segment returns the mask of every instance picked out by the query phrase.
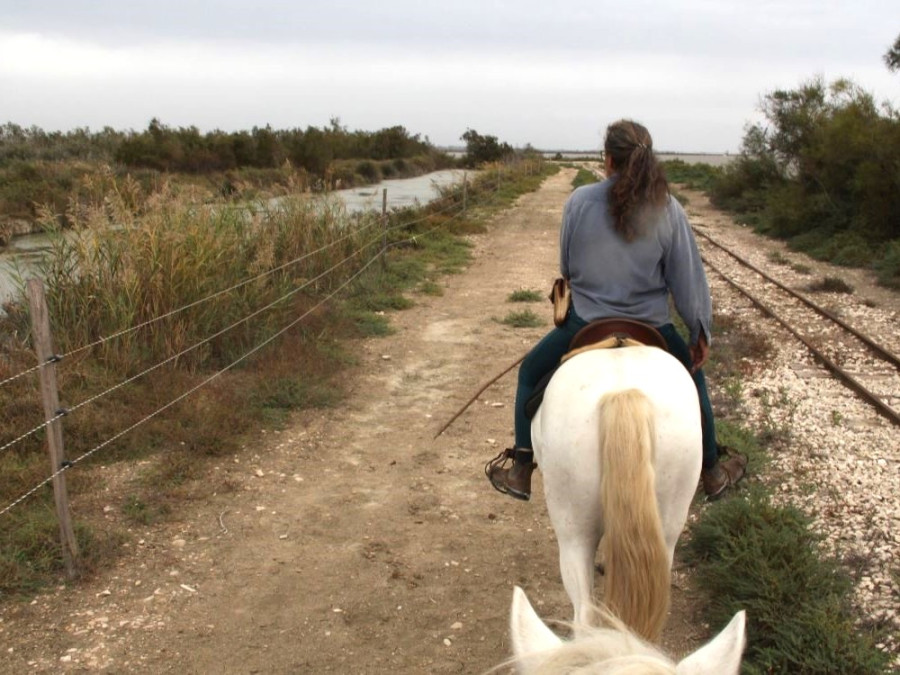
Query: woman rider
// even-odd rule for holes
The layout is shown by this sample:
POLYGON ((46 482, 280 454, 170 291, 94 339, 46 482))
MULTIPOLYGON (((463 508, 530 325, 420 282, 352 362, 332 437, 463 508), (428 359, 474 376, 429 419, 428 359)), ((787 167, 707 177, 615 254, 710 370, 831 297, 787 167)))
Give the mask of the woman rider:
POLYGON ((699 252, 683 208, 669 193, 668 184, 652 150, 652 140, 645 126, 623 119, 608 126, 604 145, 607 180, 575 189, 565 204, 560 241, 561 274, 570 282, 572 305, 564 324, 548 333, 529 353, 519 370, 515 407, 515 446, 504 453, 514 461, 510 468, 504 467, 505 460, 488 463, 487 474, 495 488, 518 499, 529 500, 534 469, 530 421, 524 408, 540 380, 557 366, 573 336, 591 320, 616 317, 637 320, 656 327, 667 343, 669 351, 689 369, 697 388, 702 414, 703 449, 702 482, 706 495, 713 500, 743 477, 748 459, 738 453, 720 452, 715 433, 713 414, 701 368, 709 356, 711 299, 699 252), (669 317, 669 294, 690 334, 690 347, 676 331, 669 317))

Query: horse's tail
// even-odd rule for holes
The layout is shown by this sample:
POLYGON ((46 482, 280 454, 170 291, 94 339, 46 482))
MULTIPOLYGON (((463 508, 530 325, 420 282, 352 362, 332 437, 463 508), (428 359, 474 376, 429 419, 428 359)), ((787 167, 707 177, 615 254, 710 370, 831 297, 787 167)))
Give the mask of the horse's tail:
POLYGON ((653 412, 649 399, 637 388, 606 394, 600 401, 600 426, 601 490, 604 519, 603 549, 605 561, 605 602, 623 621, 639 634, 651 641, 658 640, 667 615, 670 599, 670 579, 669 560, 656 498, 654 469, 655 439, 653 412))

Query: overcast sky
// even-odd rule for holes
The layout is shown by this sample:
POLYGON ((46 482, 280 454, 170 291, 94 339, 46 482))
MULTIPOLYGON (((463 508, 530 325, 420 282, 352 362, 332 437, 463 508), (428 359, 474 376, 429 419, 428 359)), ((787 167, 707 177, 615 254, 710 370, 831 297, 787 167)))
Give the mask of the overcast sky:
POLYGON ((167 125, 232 131, 267 125, 280 129, 327 125, 335 116, 349 129, 370 131, 399 124, 439 145, 455 145, 468 127, 520 147, 528 143, 540 149, 596 149, 607 123, 626 116, 648 125, 658 150, 717 152, 738 150, 746 123, 757 120, 760 97, 778 88, 794 88, 815 76, 851 79, 876 96, 900 108, 900 74, 889 73, 881 58, 900 33, 899 0, 596 0, 592 2, 509 0, 225 0, 0 0, 0 121, 61 131, 79 127, 143 130, 154 116, 167 125))

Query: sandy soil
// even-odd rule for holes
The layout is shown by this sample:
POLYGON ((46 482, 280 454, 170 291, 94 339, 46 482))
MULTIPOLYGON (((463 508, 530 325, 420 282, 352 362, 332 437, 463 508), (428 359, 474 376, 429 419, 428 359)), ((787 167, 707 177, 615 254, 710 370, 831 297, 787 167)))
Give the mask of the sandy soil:
MULTIPOLYGON (((558 226, 575 171, 565 170, 496 218, 486 234, 472 237, 476 260, 465 273, 446 278, 442 297, 416 296, 414 308, 391 316, 397 334, 359 344, 361 364, 341 409, 298 414, 284 431, 260 430, 258 443, 216 465, 213 485, 226 479, 238 489, 187 505, 176 522, 133 531, 118 566, 76 586, 57 588, 26 603, 0 607, 0 672, 177 672, 181 673, 416 672, 482 672, 508 656, 507 618, 513 583, 523 586, 543 617, 568 620, 572 612, 559 577, 556 545, 543 502, 540 474, 536 476, 534 501, 524 504, 494 492, 483 475, 483 464, 511 442, 514 371, 491 388, 438 440, 433 434, 486 381, 517 359, 550 327, 550 303, 530 305, 548 324, 541 328, 513 329, 496 321, 520 306, 506 302, 509 293, 520 288, 547 290, 556 273, 558 226)), ((675 654, 684 653, 706 637, 707 629, 695 621, 687 569, 674 576, 674 605, 664 641, 675 654)))

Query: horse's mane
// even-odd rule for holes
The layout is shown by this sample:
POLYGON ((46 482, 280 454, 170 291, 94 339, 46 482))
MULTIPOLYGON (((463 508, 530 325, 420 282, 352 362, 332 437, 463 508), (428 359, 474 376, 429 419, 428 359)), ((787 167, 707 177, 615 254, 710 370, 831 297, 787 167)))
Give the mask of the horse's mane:
MULTIPOLYGON (((598 618, 598 626, 586 626, 558 622, 564 626, 569 626, 576 637, 546 652, 546 658, 542 659, 539 666, 529 672, 535 675, 675 675, 677 665, 661 651, 636 635, 605 607, 596 607, 593 612, 598 618)), ((515 666, 520 660, 514 658, 502 666, 515 666)), ((527 659, 541 652, 523 655, 527 659)))

